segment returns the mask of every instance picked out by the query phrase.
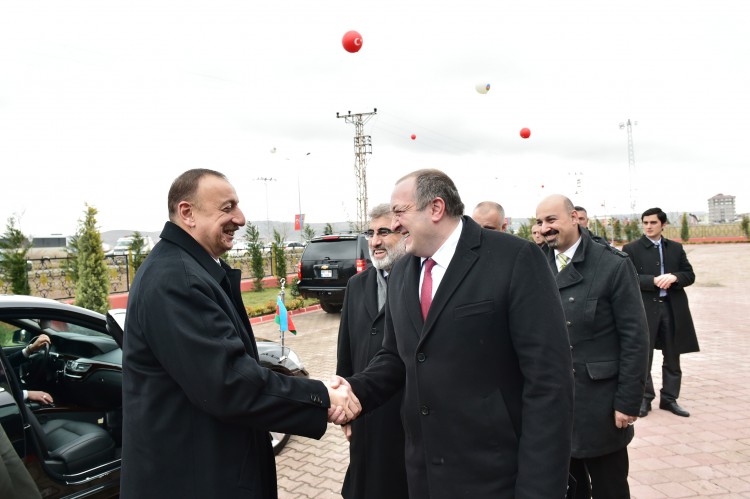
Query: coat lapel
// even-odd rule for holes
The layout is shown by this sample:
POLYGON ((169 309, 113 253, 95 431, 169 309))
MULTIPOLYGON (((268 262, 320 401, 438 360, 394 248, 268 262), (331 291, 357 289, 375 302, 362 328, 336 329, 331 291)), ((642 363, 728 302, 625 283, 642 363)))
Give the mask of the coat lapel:
POLYGON ((361 285, 363 288, 360 296, 364 297, 364 307, 370 321, 373 322, 377 317, 379 313, 377 306, 377 274, 378 270, 372 267, 372 269, 368 274, 364 280, 363 278, 361 285), (376 292, 372 292, 373 288, 376 292))
MULTIPOLYGON (((423 326, 418 288, 421 269, 421 262, 419 257, 407 256, 409 260, 405 266, 405 270, 403 282, 403 292, 399 294, 403 296, 408 316, 411 321, 415 334, 419 336, 423 326)), ((389 289, 389 294, 394 290, 389 289)))
MULTIPOLYGON (((576 264, 581 265, 585 258, 586 248, 591 240, 587 234, 581 232, 581 241, 570 263, 561 271, 556 273, 556 280, 559 290, 577 284, 584 278, 576 268, 576 264)), ((553 258, 551 263, 553 270, 557 268, 553 258)), ((553 256, 554 254, 554 250, 550 250, 553 256)))
MULTIPOLYGON (((456 250, 442 279, 430 307, 422 332, 423 339, 428 335, 436 321, 461 283, 477 260, 479 255, 473 250, 481 244, 481 228, 473 220, 463 217, 464 226, 456 250)), ((421 320, 421 310, 418 302, 419 316, 421 320)))

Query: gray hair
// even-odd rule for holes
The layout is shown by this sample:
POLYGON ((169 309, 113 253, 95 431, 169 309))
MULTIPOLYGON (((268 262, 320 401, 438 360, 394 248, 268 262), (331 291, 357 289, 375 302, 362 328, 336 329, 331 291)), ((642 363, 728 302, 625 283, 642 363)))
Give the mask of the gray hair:
POLYGON ((372 208, 369 213, 369 219, 371 220, 382 217, 386 216, 390 216, 392 213, 391 209, 390 204, 386 203, 382 203, 372 208))

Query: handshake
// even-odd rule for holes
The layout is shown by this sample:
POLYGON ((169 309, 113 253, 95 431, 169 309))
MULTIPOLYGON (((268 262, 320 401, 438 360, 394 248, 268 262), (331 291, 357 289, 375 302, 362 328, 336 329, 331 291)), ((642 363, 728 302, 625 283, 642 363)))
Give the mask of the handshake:
POLYGON ((340 425, 346 425, 355 419, 360 413, 362 409, 360 402, 353 392, 350 385, 343 377, 333 375, 327 386, 331 405, 328 410, 328 422, 340 425))

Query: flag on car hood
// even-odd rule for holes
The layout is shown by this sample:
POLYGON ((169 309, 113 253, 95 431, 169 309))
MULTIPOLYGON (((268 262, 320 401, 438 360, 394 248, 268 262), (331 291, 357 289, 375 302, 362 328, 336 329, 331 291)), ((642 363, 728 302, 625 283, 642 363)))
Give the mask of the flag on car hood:
POLYGON ((277 299, 276 314, 274 320, 275 323, 279 325, 280 331, 284 332, 288 331, 296 335, 296 329, 290 316, 280 296, 277 299))

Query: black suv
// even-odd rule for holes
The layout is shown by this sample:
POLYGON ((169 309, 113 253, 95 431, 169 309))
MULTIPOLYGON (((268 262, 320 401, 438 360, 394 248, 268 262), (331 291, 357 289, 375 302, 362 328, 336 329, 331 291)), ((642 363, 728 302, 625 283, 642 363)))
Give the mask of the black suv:
POLYGON ((358 273, 363 271, 371 265, 366 237, 359 233, 340 233, 313 238, 306 246, 298 265, 298 289, 304 298, 319 298, 322 309, 329 313, 341 312, 345 290, 349 278, 358 273))

